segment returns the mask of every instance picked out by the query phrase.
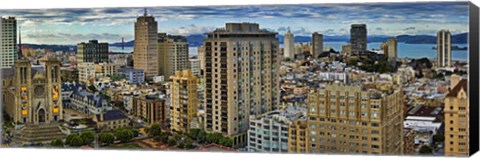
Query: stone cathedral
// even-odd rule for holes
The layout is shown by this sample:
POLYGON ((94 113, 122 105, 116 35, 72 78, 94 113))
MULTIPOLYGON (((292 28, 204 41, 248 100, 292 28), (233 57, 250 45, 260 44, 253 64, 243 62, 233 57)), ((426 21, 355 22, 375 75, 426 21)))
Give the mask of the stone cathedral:
POLYGON ((18 59, 13 67, 9 69, 3 69, 3 101, 7 114, 17 123, 21 123, 27 125, 41 125, 55 123, 63 119, 63 109, 61 99, 61 87, 60 62, 56 59, 48 59, 43 66, 32 65, 30 61, 25 59, 18 59))

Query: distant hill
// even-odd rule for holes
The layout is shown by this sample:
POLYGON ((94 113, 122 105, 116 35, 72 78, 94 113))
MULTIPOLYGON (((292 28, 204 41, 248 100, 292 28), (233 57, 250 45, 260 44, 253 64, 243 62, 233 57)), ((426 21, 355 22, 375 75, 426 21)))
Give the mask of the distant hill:
MULTIPOLYGON (((402 43, 413 44, 436 44, 436 36, 426 35, 397 35, 398 42, 402 43)), ((194 34, 186 36, 190 47, 197 47, 201 45, 206 36, 202 34, 194 34)), ((348 35, 344 36, 324 36, 324 42, 348 42, 350 37, 348 35)), ((452 43, 457 44, 463 44, 467 43, 468 33, 462 33, 460 34, 452 35, 452 43)), ((372 36, 367 37, 368 42, 383 42, 394 36, 377 35, 372 36)), ((311 36, 295 36, 295 42, 311 42, 311 36)), ((124 47, 133 47, 135 41, 131 41, 125 42, 124 47)), ((284 39, 284 35, 277 35, 281 44, 283 44, 284 39)), ((110 44, 110 46, 114 46, 121 47, 121 42, 117 43, 110 44)))
POLYGON ((38 44, 22 44, 22 46, 28 46, 29 48, 36 49, 49 49, 54 52, 58 51, 62 51, 66 52, 67 51, 76 51, 76 46, 74 45, 54 45, 38 44))

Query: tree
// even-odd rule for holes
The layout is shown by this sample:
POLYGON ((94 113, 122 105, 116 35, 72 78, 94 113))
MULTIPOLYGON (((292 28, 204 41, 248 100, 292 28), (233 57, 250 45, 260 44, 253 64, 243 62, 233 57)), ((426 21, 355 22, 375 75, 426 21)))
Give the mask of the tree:
POLYGON ((107 145, 113 144, 115 139, 114 135, 111 133, 101 133, 99 136, 98 141, 101 143, 103 143, 107 145))
POLYGON ((226 137, 222 137, 219 141, 218 144, 225 146, 230 147, 233 145, 233 140, 230 138, 226 137))
POLYGON ((83 141, 81 137, 77 134, 69 134, 71 135, 67 136, 66 141, 65 145, 66 144, 73 147, 77 147, 83 145, 83 141))
POLYGON ((420 149, 419 153, 422 154, 432 154, 433 150, 431 147, 424 145, 420 148, 420 149))
POLYGON ((180 142, 177 147, 181 149, 184 149, 186 146, 184 142, 180 142))
POLYGON ((174 138, 170 138, 167 143, 168 143, 169 146, 175 146, 177 142, 174 138))
POLYGON ((49 144, 53 147, 63 147, 64 145, 63 141, 61 139, 57 139, 53 141, 49 144))
POLYGON ((157 123, 153 124, 148 130, 148 134, 153 137, 158 136, 161 134, 161 128, 159 124, 157 123))
POLYGON ((124 143, 130 141, 134 136, 134 134, 132 130, 126 129, 119 129, 121 130, 117 130, 116 135, 117 139, 118 139, 122 142, 124 143))
POLYGON ((445 140, 444 135, 440 134, 436 134, 435 136, 434 134, 434 142, 439 143, 439 142, 443 142, 445 140))
POLYGON ((191 138, 194 139, 198 138, 198 136, 201 132, 203 130, 199 129, 191 129, 187 135, 191 138))
POLYGON ((95 133, 92 131, 85 131, 81 133, 80 137, 81 137, 83 141, 83 145, 88 145, 92 143, 95 139, 95 133))

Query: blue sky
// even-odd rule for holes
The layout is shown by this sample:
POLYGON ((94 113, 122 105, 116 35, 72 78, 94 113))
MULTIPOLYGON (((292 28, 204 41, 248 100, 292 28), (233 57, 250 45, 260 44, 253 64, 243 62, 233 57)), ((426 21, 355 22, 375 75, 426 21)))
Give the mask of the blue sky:
MULTIPOLYGON (((283 34, 289 29, 296 35, 309 36, 313 32, 318 32, 327 35, 348 35, 350 24, 357 23, 367 24, 368 35, 388 35, 392 36, 405 34, 416 35, 422 34, 433 35, 440 29, 449 29, 453 34, 468 32, 468 2, 431 2, 429 3, 390 3, 350 4, 314 4, 292 5, 265 5, 243 6, 209 6, 187 7, 148 7, 148 14, 152 14, 158 22, 158 31, 183 35, 197 34, 212 31, 216 28, 223 27, 226 22, 254 22, 259 23, 261 28, 265 28, 283 34)), ((143 14, 143 8, 94 8, 92 9, 50 9, 28 10, 0 10, 0 16, 15 16, 22 29, 22 42, 26 43, 47 44, 73 44, 92 39, 97 39, 103 42, 119 42, 123 36, 126 41, 133 40, 135 18, 143 14)))

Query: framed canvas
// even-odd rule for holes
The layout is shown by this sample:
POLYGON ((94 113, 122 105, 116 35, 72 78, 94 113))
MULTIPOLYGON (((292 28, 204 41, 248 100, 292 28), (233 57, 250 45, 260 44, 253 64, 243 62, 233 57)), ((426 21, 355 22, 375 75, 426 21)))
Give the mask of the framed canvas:
POLYGON ((0 63, 1 69, 1 148, 17 148, 176 151, 209 152, 368 155, 431 156, 469 156, 478 151, 479 133, 478 85, 479 63, 479 8, 469 1, 442 2, 291 4, 135 7, 60 8, 50 9, 1 9, 0 63))

